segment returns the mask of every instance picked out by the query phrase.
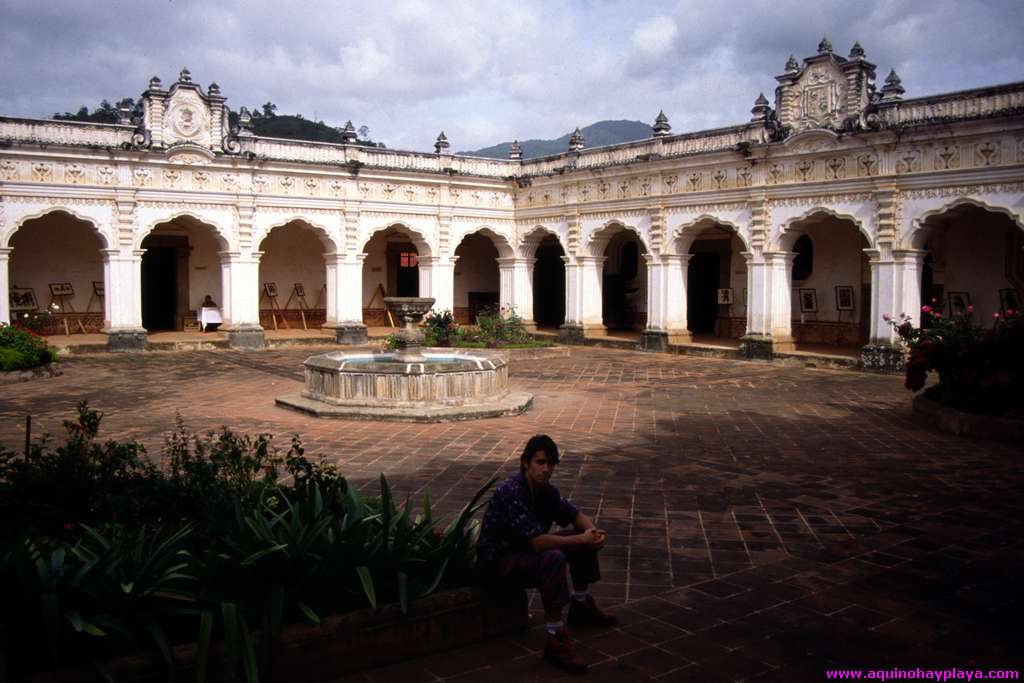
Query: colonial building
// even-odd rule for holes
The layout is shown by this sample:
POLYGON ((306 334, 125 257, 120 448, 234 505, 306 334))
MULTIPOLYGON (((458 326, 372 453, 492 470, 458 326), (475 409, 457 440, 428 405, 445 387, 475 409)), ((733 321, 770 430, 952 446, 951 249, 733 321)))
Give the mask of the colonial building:
POLYGON ((298 309, 348 343, 365 339, 366 326, 384 322, 383 295, 426 295, 464 319, 490 301, 513 308, 531 324, 559 329, 564 340, 576 341, 609 327, 640 330, 642 347, 655 350, 711 336, 734 340, 750 356, 760 356, 804 342, 861 345, 868 364, 886 363, 892 335, 884 314, 912 313, 933 298, 948 311, 968 304, 985 317, 1018 301, 1024 277, 1024 82, 910 99, 894 72, 876 89, 876 69, 858 44, 843 58, 824 39, 813 57, 786 63, 772 102, 757 96, 750 121, 724 128, 673 135, 667 116, 659 114, 647 140, 589 149, 577 134, 564 154, 525 160, 515 145, 507 161, 453 155, 442 133, 433 154, 360 146, 349 126, 343 145, 255 137, 245 110, 232 130, 225 98, 215 84, 201 88, 185 69, 169 88, 153 77, 143 95, 140 120, 112 125, 0 117, 0 292, 0 322, 49 303, 108 335, 110 349, 140 348, 151 330, 180 329, 209 294, 218 302, 232 344, 262 345, 264 329, 298 309))

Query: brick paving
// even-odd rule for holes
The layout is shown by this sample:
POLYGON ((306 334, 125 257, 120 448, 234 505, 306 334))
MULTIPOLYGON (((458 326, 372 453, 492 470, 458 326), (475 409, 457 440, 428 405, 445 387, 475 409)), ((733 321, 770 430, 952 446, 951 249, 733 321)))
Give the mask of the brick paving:
MULTIPOLYGON (((0 396, 0 443, 19 449, 25 414, 32 413, 36 432, 56 433, 82 397, 104 412, 103 436, 140 439, 157 456, 177 413, 195 431, 226 425, 239 431, 272 433, 283 448, 292 432, 301 434, 310 456, 336 460, 351 481, 372 490, 382 470, 400 493, 414 493, 426 485, 443 511, 455 511, 486 479, 515 471, 520 446, 535 432, 550 433, 565 452, 554 481, 610 532, 602 562, 605 578, 592 592, 621 619, 615 630, 576 633, 594 680, 645 681, 823 680, 826 668, 1024 668, 1022 553, 1024 461, 1018 449, 994 442, 956 438, 919 427, 910 421, 909 396, 898 377, 587 348, 563 358, 515 362, 512 384, 535 394, 535 406, 523 417, 434 425, 325 421, 274 407, 273 396, 298 391, 306 348, 244 354, 221 351, 74 357, 63 361, 64 377, 4 387, 0 396)), ((534 627, 526 633, 356 675, 355 681, 560 681, 560 675, 539 661, 544 642, 537 599, 532 601, 534 627)))

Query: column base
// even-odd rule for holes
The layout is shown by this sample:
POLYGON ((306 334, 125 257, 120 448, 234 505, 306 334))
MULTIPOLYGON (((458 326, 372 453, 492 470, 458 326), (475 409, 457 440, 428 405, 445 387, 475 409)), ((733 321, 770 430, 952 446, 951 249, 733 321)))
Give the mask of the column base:
POLYGON ((148 332, 143 328, 132 328, 130 329, 122 329, 104 330, 107 337, 107 350, 111 352, 140 352, 146 350, 148 343, 148 332))
POLYGON ((334 332, 336 343, 348 345, 365 345, 368 341, 367 326, 361 323, 353 322, 351 323, 342 323, 322 326, 323 328, 334 332))
POLYGON ((871 370, 887 374, 900 374, 905 371, 905 353, 900 347, 887 344, 870 344, 863 347, 861 351, 861 366, 867 370, 871 370))
POLYGON ((568 323, 560 326, 558 336, 559 343, 571 345, 583 345, 585 337, 584 334, 584 328, 581 324, 568 323))
POLYGON ((253 350, 254 349, 261 349, 265 347, 264 329, 258 325, 231 325, 223 331, 227 331, 229 346, 232 348, 253 350))
POLYGON ((740 339, 739 349, 740 355, 748 359, 772 360, 775 353, 793 351, 795 347, 795 340, 791 337, 774 337, 767 335, 744 335, 740 339))
POLYGON ((670 336, 668 332, 664 330, 654 329, 644 329, 641 334, 640 341, 640 350, 650 352, 667 352, 670 341, 670 336))

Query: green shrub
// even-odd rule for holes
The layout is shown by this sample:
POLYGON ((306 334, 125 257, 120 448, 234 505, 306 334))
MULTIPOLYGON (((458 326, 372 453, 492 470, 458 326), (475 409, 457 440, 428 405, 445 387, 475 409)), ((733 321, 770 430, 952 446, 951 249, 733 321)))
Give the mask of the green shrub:
POLYGON ((24 456, 0 449, 0 605, 0 622, 10 634, 8 667, 16 679, 41 668, 91 661, 101 673, 104 659, 151 648, 172 668, 171 646, 185 642, 199 642, 198 680, 255 680, 270 667, 271 641, 285 624, 297 621, 319 622, 320 615, 395 602, 405 611, 414 600, 440 588, 467 584, 473 580, 478 523, 474 519, 493 480, 483 485, 458 517, 442 528, 434 518, 428 490, 419 505, 397 503, 384 475, 379 476, 380 498, 362 498, 332 463, 308 461, 297 436, 283 455, 272 449, 270 435, 245 436, 226 429, 201 436, 190 434, 181 421, 166 440, 161 469, 154 466, 138 442, 97 441, 102 415, 81 402, 77 420, 65 422, 65 442, 52 451, 44 440, 24 456), (224 654, 212 662, 210 644, 213 638, 224 640, 224 654))
POLYGON ((450 310, 435 311, 431 310, 424 319, 425 325, 424 333, 426 338, 425 345, 432 347, 449 347, 458 339, 461 330, 455 321, 453 314, 450 310))
POLYGON ((57 360, 57 355, 55 350, 48 346, 44 338, 30 331, 8 325, 0 325, 0 370, 16 370, 33 368, 57 360))

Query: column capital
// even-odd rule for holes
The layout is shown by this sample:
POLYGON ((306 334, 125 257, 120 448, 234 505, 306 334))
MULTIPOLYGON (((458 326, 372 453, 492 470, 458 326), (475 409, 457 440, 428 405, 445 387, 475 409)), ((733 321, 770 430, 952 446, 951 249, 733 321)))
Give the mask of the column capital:
POLYGON ((536 259, 532 257, 528 257, 512 256, 510 257, 498 257, 495 259, 500 266, 512 267, 532 264, 536 259))
POLYGON ((659 258, 663 264, 667 264, 678 263, 682 265, 687 265, 694 254, 687 253, 685 254, 661 254, 659 258))
POLYGON ((593 265, 603 264, 607 260, 606 256, 580 255, 575 257, 576 262, 580 264, 595 264, 593 265))
POLYGON ((766 262, 783 262, 790 265, 797 255, 797 252, 779 251, 773 252, 764 252, 763 256, 766 262))
POLYGON ((367 257, 367 253, 358 253, 339 251, 327 252, 322 255, 326 263, 332 265, 341 265, 347 263, 361 266, 367 257))
POLYGON ((7 258, 13 252, 13 248, 9 247, 2 247, 0 250, 0 258, 7 258))

